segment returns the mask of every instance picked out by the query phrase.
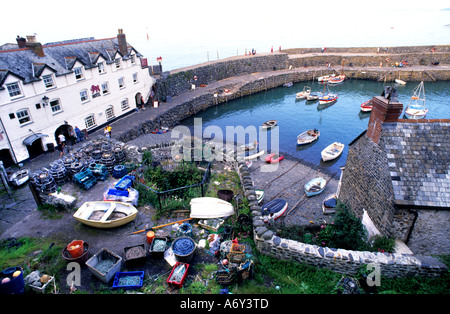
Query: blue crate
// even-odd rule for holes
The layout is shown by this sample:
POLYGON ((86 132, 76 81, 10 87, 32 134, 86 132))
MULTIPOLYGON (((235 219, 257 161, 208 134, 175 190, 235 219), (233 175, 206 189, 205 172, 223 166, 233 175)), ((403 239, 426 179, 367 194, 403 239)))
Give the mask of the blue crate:
POLYGON ((123 196, 127 197, 129 196, 129 192, 127 191, 118 190, 114 189, 109 189, 107 193, 109 195, 119 196, 123 196))
POLYGON ((120 179, 119 181, 115 186, 116 189, 121 190, 126 190, 130 187, 131 187, 135 178, 136 177, 127 175, 120 179))
POLYGON ((115 289, 137 289, 141 287, 142 287, 144 278, 144 271, 132 271, 128 272, 116 272, 115 275, 112 288, 115 289), (140 281, 139 285, 121 285, 119 284, 120 278, 125 277, 127 276, 138 276, 140 277, 140 281))

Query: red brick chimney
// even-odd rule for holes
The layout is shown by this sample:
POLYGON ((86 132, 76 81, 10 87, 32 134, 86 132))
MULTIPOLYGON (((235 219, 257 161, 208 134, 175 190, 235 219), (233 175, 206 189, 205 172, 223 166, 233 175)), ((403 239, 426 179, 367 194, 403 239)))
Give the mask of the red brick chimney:
POLYGON ((25 48, 26 44, 26 39, 17 35, 17 38, 16 39, 19 49, 25 48))
POLYGON ((123 56, 127 55, 128 53, 126 38, 125 34, 123 34, 123 29, 119 29, 118 32, 117 38, 118 38, 119 51, 122 55, 123 56))
POLYGON ((368 126, 366 136, 370 138, 374 143, 378 144, 381 133, 382 124, 385 122, 397 122, 403 110, 403 104, 399 102, 396 96, 395 89, 390 90, 392 89, 388 86, 381 96, 377 96, 373 97, 372 102, 373 107, 368 126))

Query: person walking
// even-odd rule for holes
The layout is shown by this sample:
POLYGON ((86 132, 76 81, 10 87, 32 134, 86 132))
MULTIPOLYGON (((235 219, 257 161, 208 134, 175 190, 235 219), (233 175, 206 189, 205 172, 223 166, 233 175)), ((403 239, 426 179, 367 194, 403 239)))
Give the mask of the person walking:
POLYGON ((60 157, 59 155, 60 159, 65 153, 64 152, 65 144, 63 142, 59 141, 57 145, 57 150, 60 151, 60 157))
POLYGON ((82 132, 81 131, 78 127, 79 126, 75 126, 75 132, 77 139, 78 142, 82 142, 83 140, 82 132))
POLYGON ((66 140, 65 136, 61 133, 62 134, 59 134, 58 138, 60 142, 64 145, 66 144, 66 140))

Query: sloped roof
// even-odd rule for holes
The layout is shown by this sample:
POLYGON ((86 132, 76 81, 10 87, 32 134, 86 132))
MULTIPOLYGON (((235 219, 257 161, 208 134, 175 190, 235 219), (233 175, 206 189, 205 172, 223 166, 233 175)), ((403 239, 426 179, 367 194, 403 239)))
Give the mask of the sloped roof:
MULTIPOLYGON (((7 50, 0 50, 0 70, 3 74, 0 81, 0 88, 7 75, 14 74, 22 79, 25 84, 40 80, 40 78, 33 75, 33 64, 39 64, 48 66, 55 71, 56 75, 63 75, 71 73, 74 60, 81 62, 87 68, 97 67, 96 63, 100 54, 106 61, 113 62, 114 55, 119 52, 118 37, 113 38, 97 40, 93 39, 73 40, 47 44, 42 46, 45 56, 41 57, 35 54, 32 50, 27 48, 7 50), (92 54, 98 54, 98 56, 93 58, 92 54), (72 62, 66 62, 71 59, 72 62)), ((129 55, 134 50, 139 57, 140 55, 132 46, 127 45, 129 55)))
POLYGON ((416 122, 383 123, 379 145, 385 150, 388 161, 388 165, 392 182, 395 201, 397 205, 436 207, 450 207, 450 120, 440 120, 440 122, 432 122, 426 121, 416 122))

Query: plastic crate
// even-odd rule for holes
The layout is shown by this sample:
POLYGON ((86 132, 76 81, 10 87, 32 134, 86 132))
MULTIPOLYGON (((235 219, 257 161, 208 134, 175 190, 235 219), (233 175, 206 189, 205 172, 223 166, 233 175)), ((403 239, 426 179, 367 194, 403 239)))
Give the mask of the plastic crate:
POLYGON ((115 289, 124 289, 128 290, 133 289, 137 289, 142 287, 144 278, 144 271, 131 271, 129 272, 116 272, 115 275, 113 284, 112 288, 115 289), (126 277, 128 276, 139 276, 140 278, 139 284, 135 285, 121 285, 120 282, 121 278, 126 277))
POLYGON ((170 286, 178 288, 181 288, 188 273, 189 265, 189 264, 178 262, 176 262, 169 276, 166 281, 169 285, 170 286), (183 265, 184 265, 185 268, 183 273, 181 279, 176 278, 172 278, 172 274, 173 275, 176 273, 178 266, 183 265))
POLYGON ((86 262, 86 264, 90 272, 96 277, 105 283, 108 283, 112 278, 116 272, 120 271, 122 261, 122 257, 112 252, 105 248, 103 248, 99 251, 86 262), (114 261, 114 265, 104 273, 103 273, 96 269, 97 265, 106 259, 114 261))
POLYGON ((125 263, 127 267, 133 267, 145 265, 147 257, 147 252, 145 246, 145 244, 139 244, 141 245, 137 245, 124 248, 125 263), (142 254, 140 256, 132 257, 134 258, 127 257, 128 252, 135 248, 141 248, 142 250, 141 249, 142 254))
POLYGON ((150 248, 149 252, 150 252, 152 257, 155 258, 163 258, 164 256, 165 251, 167 248, 167 238, 161 237, 155 237, 152 242, 150 248), (154 247, 155 243, 160 240, 160 241, 164 241, 165 245, 164 250, 158 251, 160 250, 155 250, 154 247))
POLYGON ((126 191, 114 189, 109 189, 107 193, 107 194, 117 196, 122 196, 127 197, 129 196, 129 192, 125 190, 126 191))
POLYGON ((130 187, 131 187, 135 178, 136 177, 127 175, 120 179, 119 181, 115 186, 116 189, 121 190, 126 190, 130 187))

